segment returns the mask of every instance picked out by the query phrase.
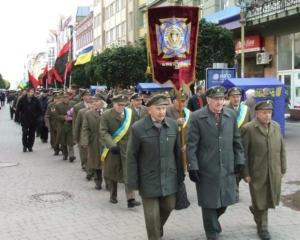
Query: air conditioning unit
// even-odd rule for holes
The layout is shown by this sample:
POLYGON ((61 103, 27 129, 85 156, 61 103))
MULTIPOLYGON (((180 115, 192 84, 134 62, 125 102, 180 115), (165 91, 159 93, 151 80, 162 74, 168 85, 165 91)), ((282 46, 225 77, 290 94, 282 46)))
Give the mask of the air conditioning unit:
POLYGON ((267 52, 259 52, 261 53, 257 53, 256 56, 256 64, 259 65, 269 64, 272 60, 272 56, 267 52))

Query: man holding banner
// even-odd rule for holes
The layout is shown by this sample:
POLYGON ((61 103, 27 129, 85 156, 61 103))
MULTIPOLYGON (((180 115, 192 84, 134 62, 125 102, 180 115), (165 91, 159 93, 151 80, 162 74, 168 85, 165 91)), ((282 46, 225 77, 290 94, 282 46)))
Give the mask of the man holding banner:
MULTIPOLYGON (((199 8, 195 7, 167 6, 169 7, 157 7, 148 9, 148 40, 147 45, 148 49, 149 65, 146 71, 151 70, 153 80, 162 84, 170 81, 173 83, 177 97, 178 107, 176 117, 184 126, 185 122, 183 119, 188 116, 183 116, 182 91, 184 85, 190 86, 195 80, 195 73, 197 46, 199 19, 199 8)), ((155 229, 154 233, 149 232, 151 225, 147 219, 146 210, 145 215, 148 234, 148 239, 155 240, 161 239, 157 232, 157 227, 159 224, 161 228, 167 219, 161 215, 160 223, 156 224, 152 221, 155 229)), ((185 137, 184 131, 180 131, 179 134, 181 149, 185 146, 185 137)), ((184 152, 179 151, 176 155, 181 155, 182 165, 183 169, 186 168, 185 156, 184 152)), ((176 193, 176 196, 180 195, 184 196, 184 192, 173 187, 171 193, 176 193)), ((173 155, 171 154, 166 156, 165 161, 171 162, 173 155)), ((146 203, 148 211, 151 209, 143 197, 143 205, 146 203)), ((179 201, 180 197, 176 197, 176 205, 179 201)), ((157 162, 163 164, 159 158, 157 162)), ((127 181, 132 181, 129 177, 127 181)), ((177 158, 180 156, 174 156, 177 158)))

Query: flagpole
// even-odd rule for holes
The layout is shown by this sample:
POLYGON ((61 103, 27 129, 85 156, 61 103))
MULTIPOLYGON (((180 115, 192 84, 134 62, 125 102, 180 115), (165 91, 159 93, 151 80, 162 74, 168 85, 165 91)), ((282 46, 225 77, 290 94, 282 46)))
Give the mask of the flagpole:
MULTIPOLYGON (((73 58, 73 25, 71 25, 69 26, 70 30, 70 37, 71 35, 70 44, 69 58, 69 62, 71 62, 72 64, 73 58)), ((69 82, 69 88, 71 88, 72 82, 72 71, 70 71, 69 82)))

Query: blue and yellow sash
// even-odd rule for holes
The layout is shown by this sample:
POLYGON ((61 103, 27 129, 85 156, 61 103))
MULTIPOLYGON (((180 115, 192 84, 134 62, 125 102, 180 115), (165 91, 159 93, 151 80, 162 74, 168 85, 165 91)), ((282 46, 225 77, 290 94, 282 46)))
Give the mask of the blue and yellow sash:
MULTIPOLYGON (((186 128, 188 122, 190 117, 190 110, 187 108, 183 108, 184 116, 184 120, 185 118, 184 124, 181 126, 184 128, 186 128)), ((179 127, 179 131, 181 131, 181 127, 179 127)))
POLYGON ((248 107, 243 103, 240 104, 239 113, 237 117, 237 122, 238 128, 240 128, 244 121, 247 114, 248 107))
MULTIPOLYGON (((116 143, 117 143, 124 137, 128 130, 129 129, 132 117, 132 110, 129 108, 125 108, 124 111, 124 118, 118 129, 112 134, 112 138, 115 144, 116 143)), ((104 148, 101 155, 101 161, 104 161, 106 158, 108 154, 109 150, 109 148, 105 147, 104 148)))

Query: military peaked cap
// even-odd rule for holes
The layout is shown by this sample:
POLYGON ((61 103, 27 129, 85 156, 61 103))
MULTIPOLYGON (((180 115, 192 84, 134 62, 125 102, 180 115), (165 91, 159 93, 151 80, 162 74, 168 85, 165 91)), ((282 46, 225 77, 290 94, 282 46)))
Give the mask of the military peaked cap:
POLYGON ((255 110, 273 110, 273 101, 271 100, 265 100, 267 101, 262 101, 257 103, 255 106, 255 110))
POLYGON ((148 102, 147 102, 146 106, 149 107, 153 105, 168 105, 169 103, 167 99, 167 98, 168 97, 163 94, 158 94, 153 96, 152 96, 148 102))
POLYGON ((214 86, 210 88, 206 91, 206 96, 209 97, 213 98, 220 97, 224 97, 225 95, 225 88, 222 86, 214 86))

